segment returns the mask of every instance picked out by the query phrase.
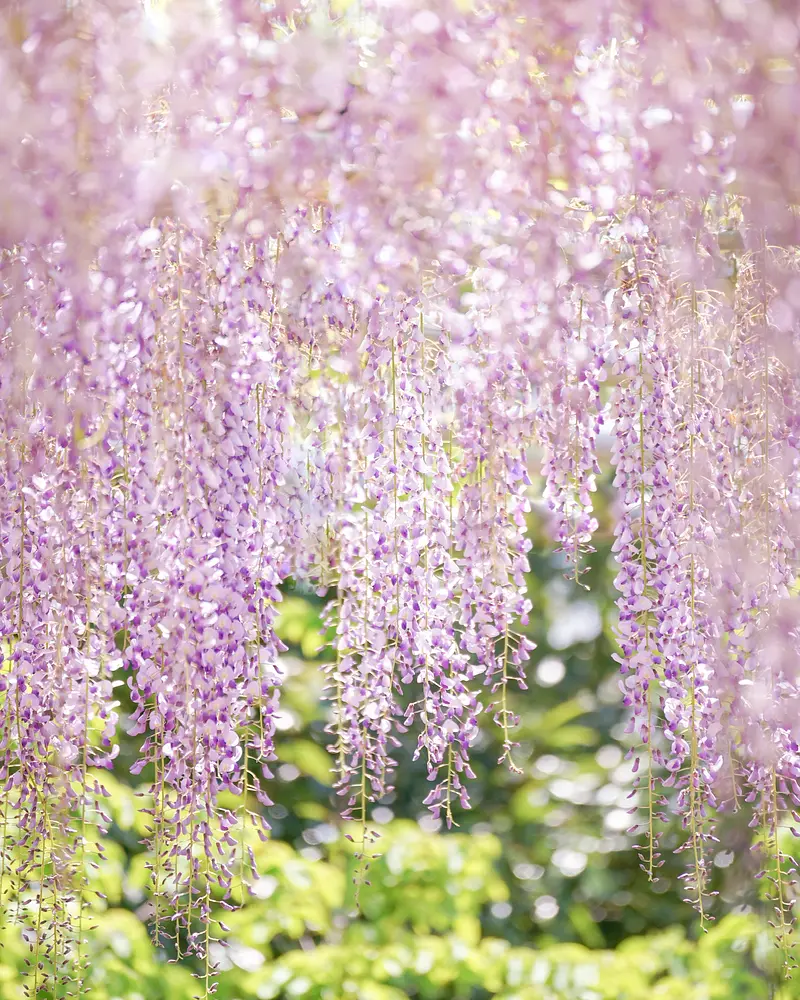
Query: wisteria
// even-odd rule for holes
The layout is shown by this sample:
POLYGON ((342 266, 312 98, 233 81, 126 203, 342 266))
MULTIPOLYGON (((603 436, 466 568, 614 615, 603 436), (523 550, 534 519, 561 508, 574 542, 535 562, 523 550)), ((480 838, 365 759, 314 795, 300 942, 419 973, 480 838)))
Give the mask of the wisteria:
POLYGON ((484 722, 500 727, 501 765, 517 770, 513 701, 525 690, 529 513, 541 490, 567 576, 580 583, 597 526, 592 494, 612 465, 620 680, 638 776, 635 824, 643 867, 655 879, 668 811, 680 816, 687 897, 705 925, 715 909, 707 856, 719 814, 749 809, 788 973, 794 963, 792 863, 783 834, 800 812, 798 551, 800 502, 800 278, 797 213, 800 16, 791 0, 689 0, 657 5, 641 0, 415 0, 320 4, 245 0, 11 0, 0 13, 0 275, 0 782, 3 790, 0 904, 31 943, 30 996, 53 996, 54 982, 81 992, 84 937, 93 912, 89 877, 107 819, 101 773, 115 765, 119 727, 140 743, 134 770, 147 778, 153 935, 199 958, 204 995, 212 994, 214 921, 256 878, 252 836, 269 836, 263 809, 283 673, 276 627, 284 583, 300 579, 329 599, 326 674, 332 768, 366 869, 371 809, 391 791, 396 752, 404 743, 426 763, 432 789, 425 803, 449 828, 469 805, 470 751, 484 722), (114 692, 126 684, 135 710, 126 718, 114 692))

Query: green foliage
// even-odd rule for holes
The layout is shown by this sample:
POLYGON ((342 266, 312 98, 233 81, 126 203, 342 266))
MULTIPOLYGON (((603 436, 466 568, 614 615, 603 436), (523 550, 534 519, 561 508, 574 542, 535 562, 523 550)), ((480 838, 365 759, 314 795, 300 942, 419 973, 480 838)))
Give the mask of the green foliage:
MULTIPOLYGON (((689 941, 681 927, 627 940, 615 950, 593 950, 576 943, 558 943, 540 948, 515 947, 500 938, 482 935, 480 916, 485 908, 507 899, 508 891, 495 866, 502 846, 494 836, 424 834, 414 823, 398 821, 385 828, 379 860, 371 867, 371 885, 362 889, 362 913, 352 912, 353 848, 341 834, 326 847, 324 858, 309 862, 286 843, 265 843, 259 862, 263 873, 245 907, 227 916, 226 948, 215 953, 222 967, 218 996, 223 1000, 366 1000, 397 1000, 410 996, 436 1000, 475 1000, 493 995, 506 1000, 754 1000, 769 996, 767 966, 772 956, 762 924, 752 915, 729 915, 697 942, 689 941)), ((132 911, 111 905, 101 915, 90 937, 87 982, 95 1000, 186 1000, 196 995, 198 985, 184 967, 167 964, 151 943, 144 925, 132 911)), ((4 931, 0 982, 4 999, 23 998, 21 978, 27 951, 16 928, 4 931)), ((113 886, 108 870, 102 880, 116 898, 127 897, 124 873, 113 886)), ((783 991, 782 998, 800 997, 800 990, 783 991)))

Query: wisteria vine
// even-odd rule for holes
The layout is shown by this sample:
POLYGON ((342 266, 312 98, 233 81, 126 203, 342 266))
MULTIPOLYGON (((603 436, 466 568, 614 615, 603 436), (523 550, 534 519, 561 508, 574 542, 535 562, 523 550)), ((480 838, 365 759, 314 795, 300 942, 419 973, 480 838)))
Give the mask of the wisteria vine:
POLYGON ((31 943, 30 995, 83 984, 85 936, 95 908, 89 878, 107 822, 101 773, 114 765, 118 727, 141 741, 134 772, 147 776, 153 934, 200 958, 204 994, 213 993, 213 914, 239 900, 257 875, 252 837, 269 835, 262 809, 283 674, 276 625, 284 582, 302 578, 328 598, 330 734, 338 787, 366 868, 370 809, 392 789, 395 750, 405 738, 429 769, 428 807, 449 826, 469 803, 470 751, 484 716, 501 728, 502 761, 516 771, 512 688, 525 688, 529 509, 540 482, 568 575, 580 582, 597 525, 592 498, 609 450, 614 473, 620 684, 635 744, 641 862, 652 879, 662 863, 659 836, 668 807, 682 818, 686 893, 704 925, 714 907, 708 867, 716 815, 727 809, 750 809, 788 973, 794 962, 792 864, 783 834, 800 810, 800 600, 797 587, 800 498, 800 271, 798 257, 800 18, 792 0, 688 0, 657 5, 641 0, 415 0, 320 4, 249 0, 10 0, 0 14, 0 279, 2 283, 0 338, 0 904, 31 943), (121 718, 115 688, 128 686, 134 715, 121 718))

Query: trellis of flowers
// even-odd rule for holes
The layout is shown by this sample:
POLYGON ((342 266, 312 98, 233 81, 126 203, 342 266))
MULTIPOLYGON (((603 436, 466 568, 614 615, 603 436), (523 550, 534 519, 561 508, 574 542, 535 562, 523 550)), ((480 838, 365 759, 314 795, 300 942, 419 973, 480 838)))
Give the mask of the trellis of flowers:
POLYGON ((709 876, 716 815, 727 809, 749 810, 787 972, 794 962, 792 869, 783 833, 800 807, 797 554, 799 494, 797 190, 800 21, 794 4, 577 0, 480 4, 456 0, 318 5, 250 0, 11 0, 0 14, 0 279, 2 283, 0 338, 0 905, 31 945, 30 995, 86 989, 86 932, 101 903, 91 884, 106 818, 101 771, 114 766, 120 726, 141 743, 135 770, 146 778, 154 939, 198 957, 204 995, 213 993, 212 932, 218 911, 241 900, 257 874, 253 837, 269 835, 263 809, 283 673, 276 627, 284 581, 303 578, 330 598, 329 728, 338 784, 366 870, 371 807, 391 790, 394 752, 405 737, 429 769, 428 807, 450 827, 469 804, 470 752, 483 717, 501 729, 501 762, 518 771, 514 707, 525 688, 529 509, 541 470, 556 543, 576 583, 591 551, 603 433, 612 438, 621 685, 637 759, 640 856, 655 879, 666 808, 682 816, 687 895, 705 924, 716 906, 709 876), (135 708, 125 719, 114 691, 125 683, 135 708))

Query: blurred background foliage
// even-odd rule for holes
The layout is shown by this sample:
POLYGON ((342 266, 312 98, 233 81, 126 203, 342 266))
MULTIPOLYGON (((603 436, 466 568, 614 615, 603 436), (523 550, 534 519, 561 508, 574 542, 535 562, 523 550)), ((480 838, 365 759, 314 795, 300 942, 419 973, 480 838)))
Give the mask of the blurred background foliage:
MULTIPOLYGON (((800 997, 800 984, 775 985, 775 959, 750 849, 754 834, 733 814, 718 828, 712 849, 717 918, 703 934, 681 889, 680 828, 665 831, 661 879, 650 884, 633 847, 636 797, 613 654, 614 570, 604 510, 611 490, 601 487, 597 495, 601 529, 582 586, 566 579, 546 534, 543 512, 534 511, 530 526, 533 543, 529 588, 534 607, 528 632, 538 645, 529 667, 529 691, 516 693, 514 707, 520 718, 515 756, 521 775, 497 766, 501 743, 488 718, 473 753, 472 809, 458 816, 458 829, 445 830, 421 804, 428 791, 424 764, 407 744, 399 754, 395 791, 373 808, 374 859, 355 904, 356 847, 347 839, 330 773, 321 632, 325 599, 294 585, 286 589, 280 622, 286 679, 278 725, 275 775, 267 783, 272 840, 253 844, 261 874, 239 910, 222 914, 215 951, 221 1000, 340 1000, 400 1000, 405 997, 433 1000, 650 1000, 751 1000, 800 997)), ((150 942, 146 829, 146 785, 125 774, 136 753, 134 742, 124 740, 115 773, 101 775, 113 823, 91 876, 97 918, 90 936, 87 983, 95 1000, 188 1000, 200 991, 190 962, 176 962, 150 942)), ((27 947, 17 926, 0 929, 0 999, 22 999, 27 947)))

